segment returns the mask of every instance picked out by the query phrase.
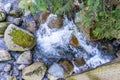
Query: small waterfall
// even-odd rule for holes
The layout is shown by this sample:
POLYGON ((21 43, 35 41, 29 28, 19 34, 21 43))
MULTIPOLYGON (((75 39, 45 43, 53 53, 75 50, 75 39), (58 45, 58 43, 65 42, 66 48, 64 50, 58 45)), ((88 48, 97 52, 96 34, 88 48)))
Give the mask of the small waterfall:
MULTIPOLYGON (((63 58, 64 56, 59 53, 61 49, 62 50, 64 51, 62 52, 67 52, 64 54, 72 55, 69 53, 72 53, 74 57, 79 56, 84 58, 86 62, 86 65, 81 67, 76 67, 75 65, 74 71, 77 72, 75 73, 80 72, 81 68, 83 69, 84 67, 84 69, 88 68, 88 67, 90 68, 94 68, 100 65, 108 62, 112 60, 113 58, 111 56, 107 56, 106 58, 102 56, 102 51, 98 49, 98 46, 96 45, 91 44, 93 43, 88 42, 82 32, 79 32, 76 25, 72 22, 74 21, 70 21, 65 17, 64 19, 62 28, 58 29, 52 29, 48 27, 48 23, 50 19, 56 17, 56 15, 50 14, 45 23, 40 25, 39 28, 36 33, 37 39, 37 48, 41 51, 39 52, 38 53, 46 57, 45 61, 50 60, 46 58, 63 58), (79 42, 79 45, 81 46, 77 47, 77 48, 70 45, 69 46, 69 42, 71 38, 72 34, 74 34, 77 38, 79 42), (85 66, 87 65, 87 67, 85 66)), ((66 58, 68 57, 70 56, 66 56, 66 58)), ((41 58, 43 58, 42 56, 41 58)))

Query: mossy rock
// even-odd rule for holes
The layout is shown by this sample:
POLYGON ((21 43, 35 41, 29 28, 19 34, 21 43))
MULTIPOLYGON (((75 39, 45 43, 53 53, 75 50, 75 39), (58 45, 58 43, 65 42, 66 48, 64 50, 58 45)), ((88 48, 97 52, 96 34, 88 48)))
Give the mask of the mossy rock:
POLYGON ((4 36, 5 41, 6 45, 7 46, 9 50, 14 51, 25 51, 33 48, 35 44, 35 38, 31 33, 16 26, 12 24, 10 24, 6 30, 4 36))
POLYGON ((33 63, 33 64, 29 66, 24 68, 22 71, 22 78, 25 80, 42 80, 42 79, 44 76, 47 68, 46 67, 44 63, 42 62, 37 62, 33 63))
POLYGON ((0 25, 0 37, 3 37, 5 31, 8 26, 9 23, 5 22, 1 22, 0 25))
POLYGON ((4 11, 0 9, 0 22, 5 20, 6 19, 6 15, 5 11, 4 11))

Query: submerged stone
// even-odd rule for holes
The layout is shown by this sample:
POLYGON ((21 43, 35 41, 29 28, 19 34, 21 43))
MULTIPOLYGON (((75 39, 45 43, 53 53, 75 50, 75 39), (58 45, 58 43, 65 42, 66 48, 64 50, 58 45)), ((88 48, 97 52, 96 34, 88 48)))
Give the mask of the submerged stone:
POLYGON ((42 79, 44 76, 47 68, 46 67, 44 63, 40 62, 37 62, 33 63, 33 64, 29 66, 24 68, 22 71, 22 78, 25 80, 42 80, 42 79))
POLYGON ((74 68, 72 63, 68 60, 63 60, 65 59, 61 60, 60 60, 59 64, 63 67, 64 71, 64 77, 70 76, 73 72, 73 68, 74 68))
POLYGON ((79 45, 78 38, 77 40, 76 36, 73 35, 70 41, 69 40, 69 44, 75 47, 78 47, 79 45))
POLYGON ((9 50, 16 51, 23 51, 28 50, 33 48, 35 44, 35 38, 31 33, 16 26, 12 24, 10 24, 6 30, 4 36, 5 41, 6 45, 7 46, 9 50))
POLYGON ((85 65, 86 63, 84 59, 82 58, 75 58, 74 60, 74 64, 79 67, 85 65))

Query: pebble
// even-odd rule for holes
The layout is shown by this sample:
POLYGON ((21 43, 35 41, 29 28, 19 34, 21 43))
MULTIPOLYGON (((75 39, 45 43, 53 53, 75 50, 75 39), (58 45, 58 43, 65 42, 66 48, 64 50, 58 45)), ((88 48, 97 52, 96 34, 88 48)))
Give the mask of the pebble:
POLYGON ((5 73, 6 72, 9 72, 11 69, 11 65, 10 64, 6 64, 4 68, 5 73))

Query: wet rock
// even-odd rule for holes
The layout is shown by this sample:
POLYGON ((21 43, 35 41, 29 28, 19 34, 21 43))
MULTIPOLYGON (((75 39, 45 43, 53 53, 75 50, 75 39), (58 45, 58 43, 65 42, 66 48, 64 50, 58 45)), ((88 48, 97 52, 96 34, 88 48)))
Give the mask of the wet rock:
POLYGON ((33 64, 29 66, 24 68, 22 71, 22 78, 25 80, 42 80, 42 79, 44 76, 47 68, 46 67, 44 63, 40 62, 37 62, 33 63, 33 64))
POLYGON ((9 16, 7 17, 7 21, 16 25, 19 26, 21 25, 23 21, 22 18, 16 18, 9 16))
POLYGON ((10 23, 4 22, 0 22, 0 37, 3 37, 5 31, 9 24, 10 23))
POLYGON ((59 61, 59 64, 63 67, 64 71, 64 77, 70 76, 73 72, 73 68, 74 68, 72 63, 68 60, 63 59, 59 61))
POLYGON ((0 22, 5 20, 6 19, 6 15, 5 11, 4 11, 0 9, 0 22))
POLYGON ((63 78, 64 76, 64 68, 63 70, 62 66, 58 65, 60 64, 54 63, 53 66, 52 64, 48 70, 48 75, 49 73, 48 78, 51 80, 52 80, 54 78, 54 79, 63 78), (51 78, 52 78, 52 79, 51 79, 51 78))
POLYGON ((31 32, 35 32, 36 30, 36 25, 35 21, 33 21, 25 23, 27 24, 27 30, 31 32))
POLYGON ((115 80, 119 80, 120 78, 119 74, 120 68, 120 62, 118 61, 112 64, 102 66, 97 68, 93 70, 92 70, 79 74, 66 78, 66 80, 84 80, 82 79, 87 80, 112 80, 110 79, 115 80))
POLYGON ((27 66, 23 65, 19 65, 21 66, 18 66, 18 70, 22 70, 27 66))
POLYGON ((42 11, 38 20, 39 23, 45 23, 46 22, 48 15, 49 17, 50 12, 48 11, 42 11))
POLYGON ((6 80, 17 80, 16 76, 7 76, 6 80))
POLYGON ((10 12, 12 4, 11 6, 11 3, 7 3, 4 7, 4 9, 8 14, 10 12))
POLYGON ((0 61, 6 61, 11 59, 11 57, 8 51, 4 50, 1 49, 0 52, 0 61))
POLYGON ((11 69, 11 65, 10 64, 6 64, 4 68, 5 73, 6 72, 9 72, 11 69))
POLYGON ((14 51, 25 51, 33 48, 35 44, 35 37, 30 33, 29 32, 18 27, 13 24, 10 24, 6 30, 4 36, 5 41, 6 45, 7 46, 9 50, 14 51))
POLYGON ((16 63, 19 64, 31 64, 32 62, 32 55, 30 51, 26 51, 22 53, 18 58, 16 63))
POLYGON ((76 36, 73 35, 70 41, 69 40, 69 44, 75 47, 78 47, 79 45, 78 38, 77 40, 76 36))
POLYGON ((75 58, 74 60, 74 64, 78 67, 82 66, 86 64, 85 60, 82 58, 75 58))
POLYGON ((48 24, 49 27, 52 28, 61 28, 63 24, 63 22, 62 17, 56 16, 58 17, 52 17, 48 24))
POLYGON ((23 14, 22 9, 18 9, 10 11, 9 15, 10 13, 10 15, 15 17, 19 17, 23 14))

